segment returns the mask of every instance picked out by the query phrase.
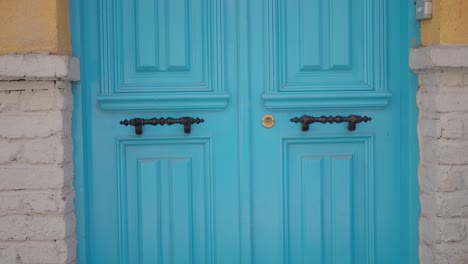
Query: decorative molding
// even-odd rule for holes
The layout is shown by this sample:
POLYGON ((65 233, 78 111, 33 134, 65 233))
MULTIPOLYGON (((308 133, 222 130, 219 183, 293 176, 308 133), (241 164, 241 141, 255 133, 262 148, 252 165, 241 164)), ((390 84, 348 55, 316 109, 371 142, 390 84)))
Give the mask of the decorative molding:
POLYGON ((342 92, 338 93, 328 92, 292 93, 287 93, 265 94, 262 97, 265 107, 272 110, 299 110, 332 109, 362 109, 366 108, 379 109, 388 106, 390 102, 392 94, 386 91, 381 91, 379 92, 342 92))
POLYGON ((433 45, 431 46, 413 48, 410 53, 410 68, 415 71, 418 71, 432 69, 439 69, 462 68, 468 68, 468 45, 433 45))
MULTIPOLYGON (((349 247, 349 256, 340 256, 347 260, 337 261, 341 263, 350 262, 375 263, 375 201, 374 140, 374 135, 342 136, 328 136, 318 135, 313 137, 290 137, 282 139, 283 181, 283 205, 285 244, 285 262, 298 262, 292 260, 301 259, 311 250, 310 245, 306 243, 307 238, 297 239, 297 228, 311 230, 311 225, 318 225, 317 232, 300 232, 300 236, 322 236, 321 240, 321 244, 313 247, 322 247, 318 255, 308 256, 308 262, 324 262, 323 258, 329 259, 336 257, 334 250, 335 244, 323 240, 324 232, 332 236, 335 221, 329 217, 346 217, 331 212, 338 201, 325 195, 343 195, 343 190, 339 190, 338 183, 329 177, 333 175, 333 170, 324 168, 326 164, 324 160, 328 159, 328 163, 334 160, 347 161, 348 166, 334 166, 336 170, 343 170, 347 167, 349 172, 341 171, 334 176, 348 174, 348 184, 342 187, 349 191, 348 220, 348 230, 341 230, 350 234, 346 243, 349 247), (312 210, 320 214, 318 222, 312 223, 306 219, 307 215, 289 217, 292 214, 297 213, 291 205, 291 199, 298 198, 303 200, 294 205, 305 207, 304 196, 312 193, 318 193, 316 199, 306 198, 308 206, 314 207, 312 210), (308 181, 316 181, 313 186, 320 190, 303 190, 308 181), (314 148, 318 144, 323 145, 328 144, 330 148, 326 151, 314 148), (291 235, 295 237, 294 244, 288 239, 291 235), (321 170, 315 173, 310 170, 314 167, 321 170), (316 162, 320 161, 319 166, 309 166, 316 162), (324 229, 324 225, 328 225, 328 231, 324 229), (322 215, 328 211, 329 216, 322 215), (290 178, 291 169, 294 174, 290 178), (300 190, 292 191, 294 187, 300 190), (316 202, 315 207, 310 203, 316 202), (290 224, 291 219, 296 222, 290 224), (325 177, 325 173, 331 174, 325 177), (295 177, 299 177, 295 183, 295 177), (328 181, 327 187, 324 181, 328 181), (335 204, 329 202, 335 200, 335 204), (311 146, 306 149, 305 145, 311 146), (324 223, 325 219, 329 221, 324 223)), ((299 214, 307 214, 303 207, 299 214)), ((327 237, 333 241, 334 237, 327 237)), ((335 227, 335 231, 341 229, 335 227)), ((343 223, 346 221, 337 221, 343 223)))
POLYGON ((221 110, 227 107, 230 96, 228 93, 195 93, 173 94, 161 94, 153 93, 149 94, 141 93, 137 94, 125 94, 103 95, 99 95, 97 98, 102 110, 111 111, 115 111, 132 110, 136 111, 153 110, 185 110, 189 109, 194 110, 221 110))
POLYGON ((222 109, 226 107, 228 94, 225 90, 224 49, 224 5, 222 0, 202 0, 190 1, 182 0, 186 8, 181 10, 170 8, 174 1, 161 0, 153 1, 138 0, 117 2, 109 0, 103 0, 100 5, 100 29, 103 33, 100 39, 101 88, 98 100, 103 110, 114 110, 129 109, 133 110, 152 109, 200 109, 199 105, 208 102, 204 109, 222 109), (191 93, 195 98, 193 104, 187 99, 191 93), (126 98, 131 98, 133 106, 127 105, 126 98), (139 39, 142 34, 145 35, 145 43, 139 39), (138 13, 144 11, 144 16, 138 13), (155 97, 159 101, 155 104, 155 97))
MULTIPOLYGON (((301 109, 305 106, 311 109, 322 107, 321 99, 326 99, 326 105, 333 107, 339 107, 345 97, 356 98, 358 94, 369 95, 360 102, 370 100, 362 107, 386 107, 389 101, 383 98, 390 94, 387 90, 387 64, 386 51, 387 39, 385 35, 387 10, 383 1, 361 0, 352 4, 348 3, 347 11, 343 14, 333 13, 338 9, 333 6, 334 2, 326 1, 321 4, 314 2, 318 7, 308 6, 309 10, 320 10, 315 14, 302 14, 301 10, 307 7, 305 1, 301 0, 288 1, 284 0, 265 0, 265 40, 267 44, 265 51, 265 76, 266 80, 264 98, 266 107, 272 109, 301 109), (349 27, 350 36, 334 35, 334 27, 349 27), (287 39, 293 39, 293 44, 297 42, 299 46, 291 46, 287 39), (278 106, 275 101, 284 100, 289 101, 278 106), (315 51, 317 53, 307 56, 301 53, 315 51), (356 23, 349 23, 352 16, 359 21, 356 23), (303 46, 309 46, 314 48, 304 50, 303 46), (380 98, 372 103, 373 98, 380 98), (309 60, 304 62, 301 58, 305 58, 309 60), (376 93, 375 97, 370 93, 376 93)), ((360 107, 356 101, 347 107, 355 108, 360 107)))
POLYGON ((119 251, 121 264, 134 263, 141 263, 156 259, 152 254, 158 254, 163 263, 174 262, 174 258, 181 260, 185 263, 213 263, 213 255, 209 253, 213 247, 214 221, 212 163, 211 143, 210 138, 172 138, 116 138, 117 150, 117 160, 119 165, 117 179, 118 186, 119 216, 119 251), (156 226, 152 235, 148 236, 143 228, 148 217, 143 217, 144 212, 154 218, 150 226, 156 226), (187 228, 188 240, 175 235, 177 225, 187 228), (182 246, 188 249, 188 254, 175 255, 182 246), (154 197, 150 201, 141 199, 146 190, 146 196, 154 197), (151 206, 144 210, 145 202, 149 202, 151 206), (181 203, 185 206, 175 206, 177 202, 181 203), (179 184, 172 184, 176 179, 179 184), (180 218, 180 214, 188 216, 180 218), (176 194, 178 199, 173 199, 176 194), (185 195, 185 199, 180 199, 185 195))
POLYGON ((73 81, 80 81, 80 66, 79 59, 73 57, 60 55, 38 54, 17 54, 15 55, 0 55, 0 80, 47 80, 54 81, 58 80, 73 81))

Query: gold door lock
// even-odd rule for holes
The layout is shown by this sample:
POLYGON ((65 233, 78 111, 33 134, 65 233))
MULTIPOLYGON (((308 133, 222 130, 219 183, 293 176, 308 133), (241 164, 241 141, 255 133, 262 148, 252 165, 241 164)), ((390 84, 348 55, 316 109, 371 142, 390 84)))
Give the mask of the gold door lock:
POLYGON ((274 116, 270 115, 271 114, 267 114, 262 117, 262 122, 261 120, 262 125, 266 128, 272 128, 275 124, 275 120, 274 116))

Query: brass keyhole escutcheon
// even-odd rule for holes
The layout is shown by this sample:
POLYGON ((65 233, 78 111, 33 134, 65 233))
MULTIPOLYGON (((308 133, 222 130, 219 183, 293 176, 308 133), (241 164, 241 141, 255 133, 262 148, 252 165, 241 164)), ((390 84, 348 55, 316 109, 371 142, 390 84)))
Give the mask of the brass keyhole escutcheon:
POLYGON ((262 117, 262 125, 266 128, 272 128, 275 124, 275 120, 274 116, 270 115, 271 114, 267 114, 262 117))

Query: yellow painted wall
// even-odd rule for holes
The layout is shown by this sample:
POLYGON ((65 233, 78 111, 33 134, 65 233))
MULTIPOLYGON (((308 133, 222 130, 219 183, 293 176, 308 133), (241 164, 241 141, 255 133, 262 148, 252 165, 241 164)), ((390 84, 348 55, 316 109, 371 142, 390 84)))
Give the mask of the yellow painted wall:
POLYGON ((468 0, 433 0, 433 18, 429 20, 421 21, 421 32, 423 45, 438 44, 468 44, 468 0))
POLYGON ((0 54, 19 53, 30 53, 34 52, 71 55, 70 31, 69 27, 68 0, 0 0, 0 54))

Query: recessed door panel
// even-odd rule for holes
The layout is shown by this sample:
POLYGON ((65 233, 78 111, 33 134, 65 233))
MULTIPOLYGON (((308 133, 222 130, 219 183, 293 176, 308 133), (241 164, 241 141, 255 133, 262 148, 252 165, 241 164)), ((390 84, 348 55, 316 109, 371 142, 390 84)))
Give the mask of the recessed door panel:
POLYGON ((374 218, 374 211, 373 204, 368 202, 368 198, 374 197, 373 181, 374 173, 370 171, 372 159, 366 159, 366 155, 373 155, 372 137, 345 137, 337 138, 322 137, 300 139, 284 139, 283 164, 285 171, 283 178, 283 194, 285 242, 285 258, 291 263, 360 263, 359 260, 367 259, 370 263, 374 261, 369 253, 373 251, 374 245, 373 239, 369 239, 374 232, 372 223, 374 218))
POLYGON ((210 1, 204 0, 158 0, 154 1, 142 0, 133 1, 127 0, 115 1, 105 0, 100 2, 100 29, 102 33, 100 47, 101 56, 100 60, 101 80, 99 101, 102 109, 116 111, 123 109, 131 109, 135 110, 195 108, 216 109, 225 107, 229 96, 225 88, 224 56, 226 56, 223 44, 225 40, 224 16, 226 12, 221 0, 210 1))
POLYGON ((212 213, 212 186, 210 144, 208 139, 176 140, 164 138, 147 140, 122 140, 118 142, 120 149, 119 159, 121 166, 119 173, 119 222, 120 246, 121 257, 124 263, 213 263, 211 256, 207 255, 207 249, 213 247, 209 231, 213 228, 212 213))
POLYGON ((346 107, 365 107, 369 105, 384 107, 388 104, 388 99, 391 95, 387 91, 386 72, 385 33, 386 21, 381 19, 385 16, 386 8, 380 1, 362 0, 355 1, 343 0, 322 1, 318 0, 266 0, 264 4, 266 8, 264 22, 266 50, 265 59, 267 69, 266 74, 265 92, 263 96, 265 107, 272 109, 284 109, 328 107, 340 108, 344 106, 340 99, 346 98, 347 103, 346 107), (359 101, 355 99, 358 94, 361 99, 367 99, 359 101))

